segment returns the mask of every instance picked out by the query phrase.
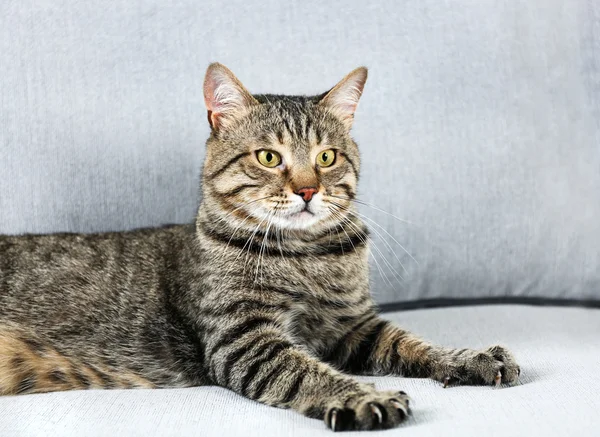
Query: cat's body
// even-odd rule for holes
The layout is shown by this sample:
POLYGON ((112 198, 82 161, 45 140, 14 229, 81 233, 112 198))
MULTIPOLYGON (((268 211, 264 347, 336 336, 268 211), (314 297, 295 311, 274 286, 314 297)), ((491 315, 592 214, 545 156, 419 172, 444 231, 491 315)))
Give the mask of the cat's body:
MULTIPOLYGON (((156 387, 187 386, 215 383, 219 376, 211 373, 203 358, 214 334, 216 323, 221 330, 228 325, 236 311, 243 310, 260 315, 262 310, 278 311, 288 337, 314 354, 322 356, 373 305, 368 290, 368 274, 362 259, 368 252, 347 250, 344 256, 337 236, 325 236, 330 252, 317 257, 302 255, 297 247, 292 255, 284 240, 264 249, 260 261, 234 242, 211 237, 196 239, 194 226, 170 226, 119 233, 35 235, 19 237, 0 236, 0 321, 28 328, 66 356, 75 356, 93 367, 136 373, 156 387), (347 263, 334 262, 340 255, 359 270, 351 269, 347 263)), ((262 239, 256 235, 251 251, 260 251, 262 239)))
POLYGON ((445 382, 490 384, 515 381, 519 370, 510 354, 500 346, 481 351, 447 349, 431 345, 379 318, 369 293, 367 231, 351 206, 359 171, 356 145, 348 135, 351 119, 366 78, 366 69, 356 70, 324 97, 250 96, 230 72, 218 64, 210 67, 204 89, 213 133, 209 139, 203 181, 204 198, 194 225, 90 235, 0 236, 0 395, 74 389, 126 387, 174 387, 217 384, 270 405, 294 408, 311 417, 323 418, 333 430, 387 428, 404 420, 408 410, 408 397, 402 392, 380 392, 340 372, 431 377, 445 382))
MULTIPOLYGON (((206 383, 200 363, 193 359, 198 352, 196 346, 185 334, 186 324, 174 310, 171 293, 188 285, 189 281, 179 267, 184 258, 194 256, 189 237, 194 228, 177 226, 168 228, 118 233, 84 235, 66 234, 42 236, 0 237, 0 320, 25 328, 43 342, 42 350, 50 345, 62 355, 78 358, 85 367, 93 367, 107 375, 93 385, 103 386, 105 381, 112 381, 109 385, 121 386, 120 381, 114 374, 128 369, 147 381, 144 385, 167 386, 184 384, 183 372, 188 382, 206 383), (185 372, 184 362, 192 364, 196 367, 185 372)), ((56 363, 56 370, 65 373, 74 388, 86 383, 73 378, 74 370, 56 363)), ((51 384, 43 384, 43 375, 36 375, 36 392, 51 388, 51 384)))

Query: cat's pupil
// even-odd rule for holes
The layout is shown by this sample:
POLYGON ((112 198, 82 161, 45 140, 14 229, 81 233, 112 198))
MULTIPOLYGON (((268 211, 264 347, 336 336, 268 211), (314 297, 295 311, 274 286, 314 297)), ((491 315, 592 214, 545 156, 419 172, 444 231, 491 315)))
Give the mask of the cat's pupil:
POLYGON ((323 153, 322 158, 322 160, 326 162, 328 159, 328 157, 327 153, 323 153))
POLYGON ((266 156, 266 158, 267 162, 271 162, 273 157, 271 153, 267 153, 266 156))

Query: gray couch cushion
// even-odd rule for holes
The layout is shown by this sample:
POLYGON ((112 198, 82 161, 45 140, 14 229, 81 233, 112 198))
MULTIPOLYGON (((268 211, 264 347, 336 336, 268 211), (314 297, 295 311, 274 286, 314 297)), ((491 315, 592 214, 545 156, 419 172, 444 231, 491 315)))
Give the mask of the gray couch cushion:
POLYGON ((7 0, 0 2, 0 233, 116 230, 192 220, 197 202, 197 180, 208 130, 202 96, 202 76, 209 61, 218 60, 231 67, 254 92, 314 93, 323 91, 360 63, 372 68, 355 125, 355 136, 363 150, 362 199, 413 223, 408 225, 369 207, 362 209, 407 248, 419 265, 376 225, 398 256, 398 261, 382 241, 375 241, 391 265, 387 266, 376 249, 374 253, 386 274, 374 273, 376 296, 382 302, 456 296, 542 296, 597 299, 600 287, 600 39, 600 5, 592 0, 500 1, 493 0, 344 2, 302 1, 292 5, 272 0, 249 6, 246 0, 219 2, 132 0, 51 1, 7 0), (395 280, 392 270, 404 276, 395 280))
MULTIPOLYGON (((404 435, 423 437, 450 435, 498 437, 515 436, 538 436, 552 437, 597 435, 600 424, 600 379, 596 376, 600 365, 600 310, 569 308, 541 308, 522 306, 488 306, 414 311, 388 314, 389 318, 439 343, 453 346, 485 347, 497 341, 510 346, 522 366, 521 385, 498 389, 487 387, 460 387, 443 389, 439 383, 426 379, 380 378, 363 378, 383 389, 404 389, 413 398, 414 414, 407 424, 396 430, 380 433, 385 436, 404 435)), ((322 422, 302 417, 295 412, 264 406, 217 387, 202 387, 189 389, 73 392, 0 398, 0 436, 40 436, 44 435, 77 436, 244 436, 248 437, 331 436, 322 422)))

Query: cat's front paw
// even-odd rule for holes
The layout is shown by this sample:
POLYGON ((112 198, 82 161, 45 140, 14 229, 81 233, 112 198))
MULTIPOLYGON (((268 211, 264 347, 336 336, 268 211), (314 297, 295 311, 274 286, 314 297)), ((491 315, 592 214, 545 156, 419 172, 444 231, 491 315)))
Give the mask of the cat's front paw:
POLYGON ((334 431, 365 430, 388 429, 396 426, 403 422, 410 412, 409 403, 409 397, 403 391, 397 392, 387 391, 389 392, 373 392, 365 394, 357 394, 351 397, 344 402, 334 401, 328 407, 325 414, 325 420, 327 427, 334 431))
POLYGON ((449 385, 499 385, 502 383, 511 384, 516 382, 520 373, 520 369, 513 355, 505 348, 501 346, 493 346, 482 351, 471 350, 465 349, 453 352, 441 359, 437 367, 433 378, 443 383, 445 388, 449 385))

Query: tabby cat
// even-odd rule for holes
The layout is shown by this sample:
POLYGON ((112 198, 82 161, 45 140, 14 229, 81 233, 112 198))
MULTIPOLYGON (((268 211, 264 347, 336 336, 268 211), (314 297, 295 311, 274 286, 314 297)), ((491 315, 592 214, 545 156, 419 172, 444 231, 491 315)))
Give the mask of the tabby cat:
POLYGON ((369 293, 367 228, 355 212, 354 202, 360 166, 357 144, 349 137, 354 114, 367 78, 367 68, 355 69, 327 93, 312 97, 250 94, 229 69, 216 63, 209 66, 203 86, 210 130, 202 179, 203 198, 194 224, 116 233, 0 236, 0 394, 8 395, 78 389, 183 387, 213 384, 226 387, 246 397, 273 406, 294 409, 309 417, 322 419, 332 431, 382 429, 399 425, 409 414, 409 397, 402 391, 377 391, 373 386, 353 379, 349 374, 392 375, 433 378, 444 384, 494 384, 515 382, 520 370, 512 355, 500 345, 483 350, 453 349, 432 345, 379 317, 369 293))

